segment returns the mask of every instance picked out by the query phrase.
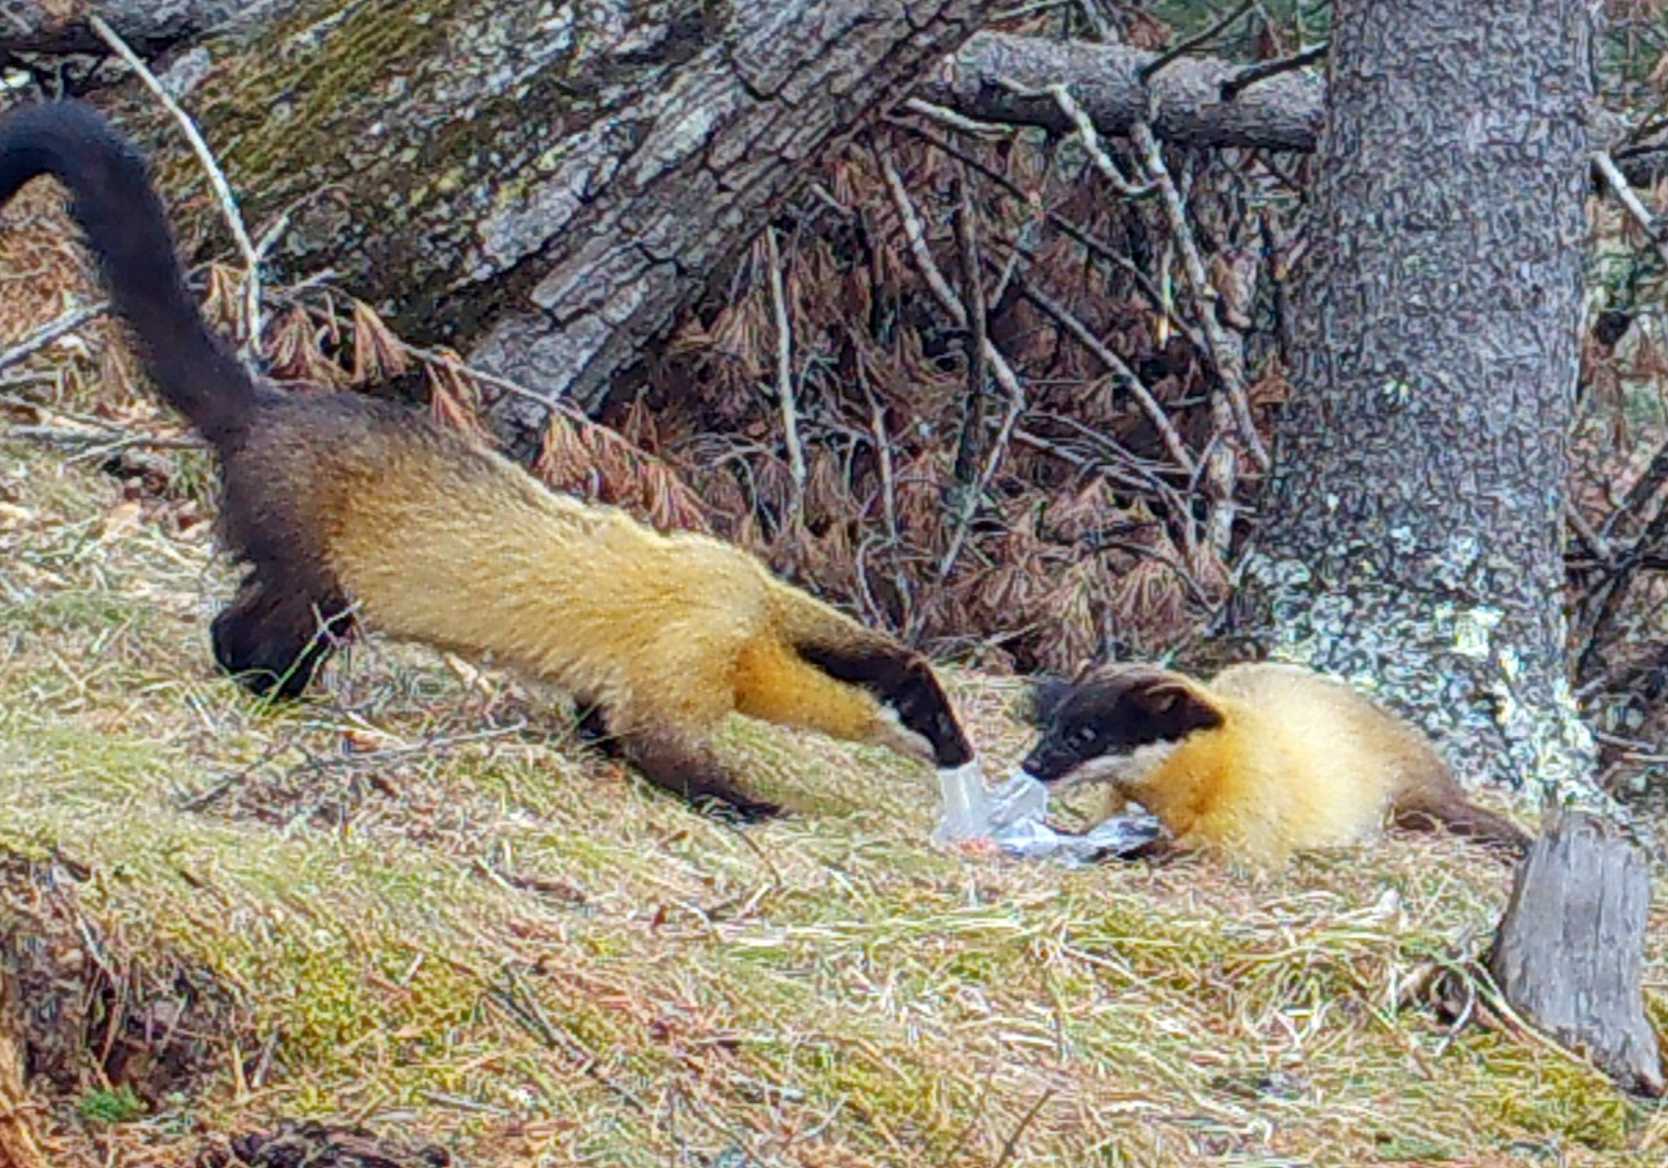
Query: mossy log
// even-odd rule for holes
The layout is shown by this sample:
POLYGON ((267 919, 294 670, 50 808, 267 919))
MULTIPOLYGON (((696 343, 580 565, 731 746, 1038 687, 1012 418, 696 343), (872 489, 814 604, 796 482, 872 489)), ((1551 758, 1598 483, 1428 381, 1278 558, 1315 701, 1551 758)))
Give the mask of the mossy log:
MULTIPOLYGON (((883 110, 964 39, 995 0, 795 0, 741 4, 710 0, 503 4, 493 0, 306 0, 281 7, 253 32, 245 23, 197 44, 163 76, 196 119, 237 195, 251 236, 274 231, 267 276, 285 282, 333 270, 335 283, 371 303, 409 337, 452 346, 540 391, 593 404, 807 174, 813 156, 883 110)), ((199 257, 225 240, 201 169, 151 95, 136 83, 115 97, 116 114, 147 137, 183 230, 199 257)), ((504 428, 512 439, 541 428, 538 409, 504 428)))

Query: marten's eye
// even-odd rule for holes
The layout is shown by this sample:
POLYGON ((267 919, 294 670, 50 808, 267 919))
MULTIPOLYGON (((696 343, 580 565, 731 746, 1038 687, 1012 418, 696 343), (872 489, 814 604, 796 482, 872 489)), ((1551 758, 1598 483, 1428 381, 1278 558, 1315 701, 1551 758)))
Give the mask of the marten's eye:
POLYGON ((1084 724, 1076 728, 1071 735, 1071 740, 1074 745, 1085 747, 1092 746, 1098 740, 1099 734, 1097 729, 1091 724, 1084 724))

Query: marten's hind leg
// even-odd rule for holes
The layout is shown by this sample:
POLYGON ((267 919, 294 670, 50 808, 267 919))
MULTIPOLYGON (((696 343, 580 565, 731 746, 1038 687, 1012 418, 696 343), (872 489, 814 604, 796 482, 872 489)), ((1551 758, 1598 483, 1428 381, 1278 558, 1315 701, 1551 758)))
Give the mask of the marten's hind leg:
POLYGON ((1410 767, 1400 777, 1391 799, 1391 821, 1399 828, 1411 830, 1431 830, 1442 827, 1451 833, 1520 856, 1526 852, 1531 842, 1529 836, 1508 819, 1471 802, 1446 764, 1433 756, 1421 767, 1410 767))
POLYGON ((581 696, 575 702, 576 712, 575 735, 579 742, 594 749, 611 758, 623 757, 623 751, 610 729, 603 705, 581 696))
POLYGON ((338 641, 351 633, 352 619, 345 599, 337 595, 316 596, 309 590, 273 581, 256 570, 247 576, 232 603, 214 618, 211 628, 213 651, 218 665, 255 694, 296 698, 302 693, 321 664, 330 656, 338 641))

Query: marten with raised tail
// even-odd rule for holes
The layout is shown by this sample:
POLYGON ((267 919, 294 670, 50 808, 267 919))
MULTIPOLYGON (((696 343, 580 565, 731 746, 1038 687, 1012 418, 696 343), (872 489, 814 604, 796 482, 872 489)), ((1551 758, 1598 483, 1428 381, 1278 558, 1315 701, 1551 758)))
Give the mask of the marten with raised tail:
POLYGON ((1205 849, 1254 866, 1276 869, 1298 851, 1351 845, 1378 832, 1387 815, 1398 827, 1444 826, 1456 833, 1521 852, 1529 838, 1508 820, 1470 802, 1441 755, 1422 732, 1343 682, 1298 666, 1263 662, 1231 665, 1207 682, 1147 664, 1110 664, 1089 668, 1074 680, 1054 679, 1035 687, 1029 714, 1043 733, 1022 764, 1026 773, 1059 790, 1087 782, 1106 782, 1153 813, 1170 832, 1175 850, 1205 849))
POLYGON ((778 810, 741 794, 709 748, 714 731, 731 711, 860 743, 878 744, 931 765, 959 766, 973 753, 936 675, 923 656, 770 575, 757 559, 732 545, 693 533, 662 535, 620 512, 553 493, 515 464, 405 407, 357 394, 288 394, 256 380, 203 319, 187 286, 162 203, 134 146, 93 109, 70 101, 19 108, 0 116, 0 205, 36 175, 51 174, 71 191, 73 214, 100 263, 116 311, 129 325, 146 372, 159 391, 212 444, 221 472, 221 540, 247 571, 232 602, 211 622, 213 653, 219 665, 257 693, 295 697, 360 617, 389 635, 508 665, 566 690, 600 713, 604 729, 646 778, 693 801, 716 801, 750 817, 778 810))

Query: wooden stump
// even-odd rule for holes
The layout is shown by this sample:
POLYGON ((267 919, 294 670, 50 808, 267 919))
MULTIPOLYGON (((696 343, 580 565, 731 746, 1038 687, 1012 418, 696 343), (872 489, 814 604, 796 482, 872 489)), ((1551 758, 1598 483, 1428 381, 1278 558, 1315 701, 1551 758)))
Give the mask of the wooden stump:
POLYGON ((1590 813, 1556 812, 1518 871, 1489 962, 1489 970, 1513 1007, 1562 1043, 1583 1051, 1627 1090, 1656 1096, 1663 1093, 1664 1079, 1658 1039, 1644 1013, 1642 985, 1643 951, 1650 895, 1648 863, 1643 851, 1618 827, 1590 813))
POLYGON ((29 1101, 23 1086, 23 1053, 15 1005, 14 986, 0 969, 0 1168, 48 1168, 48 1163, 36 1140, 29 1116, 29 1101))

